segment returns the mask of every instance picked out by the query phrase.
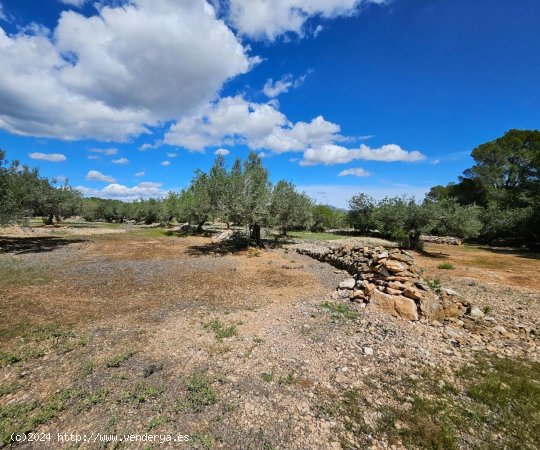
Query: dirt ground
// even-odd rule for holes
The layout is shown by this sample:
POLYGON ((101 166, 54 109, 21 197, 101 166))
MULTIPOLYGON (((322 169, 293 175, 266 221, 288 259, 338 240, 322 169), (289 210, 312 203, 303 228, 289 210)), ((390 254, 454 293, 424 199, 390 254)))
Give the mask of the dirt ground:
MULTIPOLYGON (((467 323, 459 328, 400 320, 379 313, 330 301, 331 292, 347 274, 284 248, 231 251, 205 237, 156 236, 136 232, 82 233, 11 234, 0 238, 0 335, 2 364, 0 370, 0 446, 28 448, 216 448, 237 449, 440 448, 474 448, 488 436, 494 444, 506 445, 505 436, 498 428, 480 427, 481 420, 449 436, 443 423, 433 419, 418 436, 406 433, 408 416, 395 415, 403 401, 408 405, 403 411, 415 411, 412 380, 438 380, 433 390, 456 384, 455 397, 463 401, 457 369, 483 354, 534 362, 540 359, 537 324, 540 317, 540 260, 533 255, 489 251, 477 248, 432 245, 415 257, 428 279, 440 278, 445 287, 451 287, 484 309, 491 319, 484 324, 467 323), (130 435, 190 436, 187 443, 106 442, 104 437, 130 435), (50 441, 10 443, 11 432, 51 433, 50 441), (81 442, 59 442, 57 433, 72 433, 87 437, 81 442), (454 270, 437 269, 440 262, 452 262, 454 270), (493 331, 495 324, 504 327, 505 333, 493 331)), ((521 432, 522 448, 534 448, 535 431, 532 426, 521 432)))

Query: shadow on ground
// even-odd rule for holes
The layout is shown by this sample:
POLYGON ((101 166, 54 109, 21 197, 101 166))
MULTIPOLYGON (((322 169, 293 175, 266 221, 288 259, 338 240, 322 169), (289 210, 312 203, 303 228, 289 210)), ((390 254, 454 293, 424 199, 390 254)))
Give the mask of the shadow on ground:
POLYGON ((62 247, 76 243, 85 242, 85 239, 66 239, 54 237, 0 237, 0 253, 25 254, 50 252, 62 247))
POLYGON ((249 246, 245 243, 229 242, 214 242, 206 244, 189 246, 186 250, 186 253, 191 256, 212 255, 219 255, 223 256, 228 254, 235 253, 248 250, 249 246))
POLYGON ((540 259, 540 254, 535 252, 521 249, 507 249, 499 248, 481 247, 481 249, 490 252, 497 254, 500 254, 516 256, 520 258, 533 259, 540 259))

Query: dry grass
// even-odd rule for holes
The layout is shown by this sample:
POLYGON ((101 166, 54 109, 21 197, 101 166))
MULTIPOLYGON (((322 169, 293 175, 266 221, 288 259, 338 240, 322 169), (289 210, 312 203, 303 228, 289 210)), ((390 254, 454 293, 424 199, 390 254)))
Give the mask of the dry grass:
POLYGON ((426 244, 424 252, 415 254, 415 259, 418 264, 428 270, 432 276, 440 275, 441 271, 436 268, 442 264, 450 264, 454 267, 451 277, 467 277, 482 282, 488 281, 499 284, 540 291, 540 278, 538 274, 540 270, 540 255, 523 251, 496 249, 489 249, 477 246, 453 246, 438 244, 426 244))

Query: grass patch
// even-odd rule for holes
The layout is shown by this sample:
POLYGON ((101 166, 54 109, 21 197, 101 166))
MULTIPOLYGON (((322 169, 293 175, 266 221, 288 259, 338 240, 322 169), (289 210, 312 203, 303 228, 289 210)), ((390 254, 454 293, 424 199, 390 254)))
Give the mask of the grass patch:
POLYGON ((51 399, 45 402, 35 401, 16 404, 4 405, 0 406, 0 446, 7 445, 10 441, 11 433, 22 434, 28 433, 36 429, 39 425, 47 423, 54 418, 65 408, 67 402, 71 397, 73 393, 69 390, 63 390, 58 393, 51 399))
POLYGON ((295 238, 302 239, 310 239, 326 241, 333 240, 344 239, 350 236, 341 235, 332 233, 322 232, 297 231, 292 231, 288 233, 288 236, 295 238))
POLYGON ((136 383, 128 393, 127 398, 128 401, 136 405, 143 403, 145 403, 150 400, 158 397, 164 391, 161 388, 143 383, 136 383))
POLYGON ((395 389, 396 400, 402 403, 404 398, 408 397, 407 403, 400 406, 386 406, 381 409, 382 416, 378 424, 378 432, 384 433, 392 443, 401 440, 406 447, 457 449, 466 447, 477 448, 536 449, 540 438, 540 363, 520 359, 500 358, 493 356, 479 355, 470 364, 456 371, 455 386, 446 382, 436 373, 428 373, 419 381, 403 380, 388 389, 395 389))
POLYGON ((21 361, 21 357, 18 355, 10 353, 4 352, 0 352, 0 367, 5 367, 18 362, 21 361))
POLYGON ((213 405, 217 402, 217 393, 212 389, 210 379, 203 373, 195 373, 186 380, 187 394, 185 400, 178 405, 178 409, 183 410, 188 410, 194 412, 200 412, 207 407, 213 405))
POLYGON ((226 338, 229 338, 237 335, 236 325, 225 326, 220 320, 216 319, 211 322, 207 323, 204 327, 213 331, 214 331, 216 338, 220 341, 226 338))
POLYGON ((112 357, 106 361, 106 366, 109 368, 117 368, 121 366, 130 358, 136 353, 132 351, 128 351, 128 352, 116 355, 112 357))
POLYGON ((453 264, 448 262, 444 263, 442 263, 437 266, 438 269, 447 270, 452 270, 455 268, 453 264))
POLYGON ((95 405, 104 403, 108 396, 109 390, 105 388, 102 388, 98 390, 93 392, 85 392, 80 395, 80 404, 84 407, 90 407, 95 405))
POLYGON ((260 337, 254 337, 253 340, 254 343, 258 345, 262 344, 263 342, 264 344, 264 339, 260 337))
POLYGON ((140 237, 147 238, 153 238, 170 237, 175 235, 171 231, 165 228, 138 228, 140 229, 135 229, 130 232, 130 236, 140 237))
POLYGON ((151 419, 146 428, 147 432, 166 423, 167 421, 166 417, 160 415, 151 419))
POLYGON ((345 319, 354 319, 357 317, 357 313, 350 308, 346 303, 340 303, 326 302, 322 304, 322 308, 329 310, 333 321, 337 321, 345 319))
POLYGON ((25 286, 42 285, 50 283, 52 280, 52 276, 48 271, 31 267, 24 267, 20 263, 14 266, 6 266, 0 267, 0 288, 12 288, 16 286, 25 286))
POLYGON ((3 384, 5 385, 0 385, 0 397, 16 392, 17 388, 18 387, 14 384, 3 384))

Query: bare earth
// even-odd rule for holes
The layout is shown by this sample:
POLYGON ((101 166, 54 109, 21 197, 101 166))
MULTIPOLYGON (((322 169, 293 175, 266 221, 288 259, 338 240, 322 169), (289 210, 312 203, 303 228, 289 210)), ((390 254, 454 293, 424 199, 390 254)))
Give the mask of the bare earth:
MULTIPOLYGON (((478 352, 534 361, 540 360, 538 325, 540 317, 540 260, 533 255, 488 251, 477 248, 430 245, 425 253, 414 256, 428 279, 440 278, 444 287, 452 288, 485 310, 491 320, 478 324, 468 322, 459 327, 429 325, 397 319, 349 304, 350 314, 341 314, 324 305, 345 273, 284 248, 228 252, 205 237, 152 237, 134 232, 94 233, 82 230, 68 234, 14 235, 0 238, 0 339, 4 364, 0 369, 2 418, 6 427, 2 432, 23 429, 28 420, 34 420, 26 429, 54 434, 51 442, 16 444, 3 441, 12 448, 175 448, 278 449, 403 448, 403 442, 378 425, 388 408, 407 398, 399 383, 426 378, 426 371, 437 372, 443 384, 458 383, 454 369, 472 360, 478 352), (56 440, 56 432, 87 434, 189 434, 190 443, 161 445, 145 443, 113 444, 90 442, 60 444, 56 440), (455 270, 437 270, 437 264, 450 261, 455 270)), ((480 441, 481 431, 464 431, 459 446, 474 448, 480 441)), ((399 429, 399 419, 391 423, 399 429)))

